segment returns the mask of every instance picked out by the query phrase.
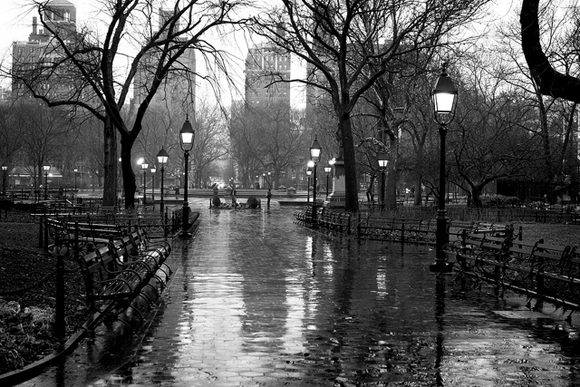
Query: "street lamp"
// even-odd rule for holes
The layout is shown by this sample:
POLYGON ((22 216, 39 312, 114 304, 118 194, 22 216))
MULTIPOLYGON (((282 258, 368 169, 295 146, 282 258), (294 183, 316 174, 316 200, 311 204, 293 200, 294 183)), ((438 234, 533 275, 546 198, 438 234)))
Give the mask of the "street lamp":
POLYGON ((3 177, 3 196, 6 196, 6 175, 8 167, 6 165, 2 165, 3 177))
POLYGON ((154 178, 156 171, 156 167, 154 166, 152 166, 150 170, 152 177, 152 200, 153 204, 155 200, 154 194, 155 188, 155 183, 154 178))
POLYGON ((78 168, 74 168, 73 170, 74 174, 74 189, 76 192, 77 186, 77 178, 78 168))
POLYGON ((317 136, 315 136, 314 142, 310 148, 310 152, 311 160, 313 163, 313 199, 312 212, 313 222, 316 222, 317 213, 316 206, 316 201, 317 179, 317 170, 316 165, 320 158, 321 151, 321 147, 317 140, 317 136))
POLYGON ((332 169, 331 165, 324 167, 324 169, 326 176, 326 198, 328 198, 329 192, 329 179, 332 169))
POLYGON ((148 163, 144 162, 141 165, 141 167, 143 171, 143 206, 145 209, 146 201, 146 172, 148 167, 148 163))
POLYGON ((43 169, 45 173, 45 186, 44 199, 47 200, 48 198, 48 174, 50 170, 50 165, 46 164, 48 165, 43 165, 43 169))
POLYGON ((445 207, 445 139, 447 131, 446 126, 454 119, 457 96, 458 92, 449 76, 446 74, 446 64, 444 64, 441 75, 439 77, 432 92, 432 98, 434 117, 435 122, 439 124, 440 146, 440 157, 439 198, 436 228, 436 260, 434 264, 430 265, 430 270, 434 272, 448 272, 452 270, 452 265, 447 262, 443 249, 449 240, 447 225, 447 211, 445 207))
POLYGON ((184 152, 185 173, 184 180, 185 185, 184 188, 184 197, 182 219, 182 231, 180 235, 183 237, 190 237, 191 233, 188 232, 189 226, 189 217, 188 188, 188 177, 189 153, 193 147, 195 137, 195 133, 187 115, 186 119, 180 131, 180 144, 181 148, 184 152))
POLYGON ((381 173, 381 185, 379 199, 381 204, 380 205, 381 211, 383 211, 385 207, 385 177, 388 164, 388 155, 385 153, 378 153, 377 157, 379 166, 379 169, 381 173))
POLYGON ((163 146, 157 155, 157 160, 159 165, 160 163, 161 167, 161 193, 160 208, 160 212, 163 213, 164 211, 164 191, 163 193, 164 187, 164 165, 167 163, 169 155, 168 154, 164 149, 163 146))
POLYGON ((310 148, 310 153, 311 159, 313 162, 313 203, 317 202, 316 201, 316 195, 317 177, 317 173, 316 165, 317 163, 320 159, 321 149, 320 145, 317 140, 317 136, 315 136, 315 140, 310 148))

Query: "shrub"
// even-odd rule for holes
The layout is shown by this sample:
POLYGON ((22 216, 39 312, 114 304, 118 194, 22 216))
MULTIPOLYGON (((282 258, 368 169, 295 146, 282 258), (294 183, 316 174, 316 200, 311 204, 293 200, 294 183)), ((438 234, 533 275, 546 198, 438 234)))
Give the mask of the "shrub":
POLYGON ((249 208, 259 208, 260 206, 260 202, 256 197, 252 196, 249 196, 247 200, 247 204, 249 208))
POLYGON ((482 207, 510 207, 517 206, 521 205, 520 201, 517 197, 500 195, 482 195, 481 197, 482 207))

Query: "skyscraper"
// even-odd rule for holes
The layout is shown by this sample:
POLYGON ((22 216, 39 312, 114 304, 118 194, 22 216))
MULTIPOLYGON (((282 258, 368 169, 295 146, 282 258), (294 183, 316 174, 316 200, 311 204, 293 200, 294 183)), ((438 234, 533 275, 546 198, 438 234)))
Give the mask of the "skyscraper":
POLYGON ((286 104, 290 109, 290 84, 291 58, 290 53, 283 51, 271 44, 266 43, 261 45, 250 48, 245 63, 245 97, 247 104, 251 107, 266 107, 273 104, 286 104))

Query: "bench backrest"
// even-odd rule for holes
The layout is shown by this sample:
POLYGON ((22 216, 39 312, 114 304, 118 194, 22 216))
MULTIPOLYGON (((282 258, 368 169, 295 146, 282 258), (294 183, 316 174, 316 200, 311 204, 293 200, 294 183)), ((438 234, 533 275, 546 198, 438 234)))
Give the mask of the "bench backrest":
POLYGON ((526 256, 531 258, 536 250, 537 246, 541 240, 537 241, 525 241, 515 240, 510 247, 509 252, 513 255, 517 255, 521 257, 526 257, 526 256))

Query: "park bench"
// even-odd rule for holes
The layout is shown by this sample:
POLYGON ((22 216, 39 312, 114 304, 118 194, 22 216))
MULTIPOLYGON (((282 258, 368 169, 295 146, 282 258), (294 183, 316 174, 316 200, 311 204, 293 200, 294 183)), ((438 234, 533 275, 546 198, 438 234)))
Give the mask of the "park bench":
POLYGON ((503 256, 513 243, 515 238, 522 234, 514 234, 512 225, 507 225, 500 229, 486 224, 472 223, 469 229, 464 229, 460 232, 456 234, 457 238, 453 240, 443 247, 443 251, 446 255, 449 262, 457 261, 465 272, 470 264, 477 264, 483 260, 487 260, 489 255, 499 255, 503 256))
MULTIPOLYGON (((580 258, 575 247, 568 246, 547 244, 541 239, 537 241, 527 241, 516 239, 506 239, 502 244, 499 237, 486 236, 479 241, 479 245, 471 251, 465 250, 456 254, 457 260, 460 264, 461 272, 494 283, 498 286, 515 291, 537 300, 536 309, 540 308, 544 300, 565 308, 580 311, 580 258)), ((473 247, 476 241, 471 240, 473 247)))
POLYGON ((397 226, 396 224, 399 223, 396 218, 390 218, 368 215, 364 220, 359 216, 357 227, 357 236, 359 239, 380 240, 389 240, 393 239, 394 232, 397 226))
POLYGON ((88 247, 83 251, 79 251, 76 258, 85 281, 87 305, 95 310, 97 301, 112 301, 116 303, 116 309, 125 309, 133 299, 140 295, 145 297, 146 292, 141 291, 147 286, 153 286, 149 283, 157 274, 158 270, 162 270, 168 276, 171 270, 163 262, 167 256, 161 250, 156 250, 140 253, 131 260, 126 262, 122 260, 118 250, 111 245, 107 245, 99 248, 92 248, 88 247))
POLYGON ((71 229, 67 230, 69 245, 74 246, 75 258, 79 265, 85 281, 87 304, 94 309, 97 301, 111 301, 116 303, 117 309, 126 308, 132 299, 138 296, 147 297, 147 292, 141 292, 146 287, 156 290, 156 286, 150 283, 165 284, 171 273, 170 268, 164 263, 171 251, 171 245, 165 240, 151 241, 144 230, 137 226, 130 230, 123 230, 117 226, 104 224, 81 224, 74 222, 74 236, 71 238, 71 229))
POLYGON ((136 225, 133 230, 125 232, 121 235, 109 239, 107 243, 100 246, 89 243, 82 248, 78 245, 78 256, 77 260, 83 273, 87 294, 87 302, 90 307, 94 307, 96 301, 112 300, 126 307, 128 301, 135 298, 138 294, 147 294, 140 292, 153 279, 162 284, 166 281, 157 274, 162 273, 164 278, 169 278, 172 270, 164 263, 171 251, 171 245, 165 240, 154 241, 150 240, 144 230, 136 225))
POLYGON ((168 241, 159 239, 153 240, 149 238, 145 230, 139 227, 135 227, 134 230, 128 233, 120 239, 113 242, 113 246, 117 249, 117 252, 121 259, 126 261, 138 259, 141 255, 153 252, 162 260, 170 254, 171 250, 171 246, 168 241))
POLYGON ((69 234, 80 241, 86 242, 92 242, 95 244, 104 244, 108 243, 112 240, 121 238, 126 231, 118 225, 104 223, 80 222, 64 221, 64 222, 69 234))
POLYGON ((120 238, 124 232, 122 228, 116 225, 106 224, 98 224, 86 222, 80 222, 71 220, 66 217, 47 217, 43 220, 45 233, 43 244, 44 248, 48 251, 54 245, 66 241, 79 244, 83 246, 89 243, 100 246, 108 244, 111 240, 120 238))
POLYGON ((382 240, 394 240, 403 242, 434 243, 435 237, 436 221, 432 219, 393 218, 368 215, 364 220, 359 217, 359 221, 357 227, 357 235, 359 239, 382 240))
POLYGON ((341 211, 334 211, 327 208, 322 208, 318 214, 317 219, 319 229, 320 228, 325 229, 332 233, 332 232, 336 232, 340 234, 350 234, 350 222, 351 214, 341 211))
MULTIPOLYGON (((304 211, 299 211, 294 214, 295 218, 298 222, 303 223, 308 225, 312 224, 315 215, 313 205, 309 204, 304 211)), ((316 207, 316 215, 318 215, 318 207, 316 207)))

